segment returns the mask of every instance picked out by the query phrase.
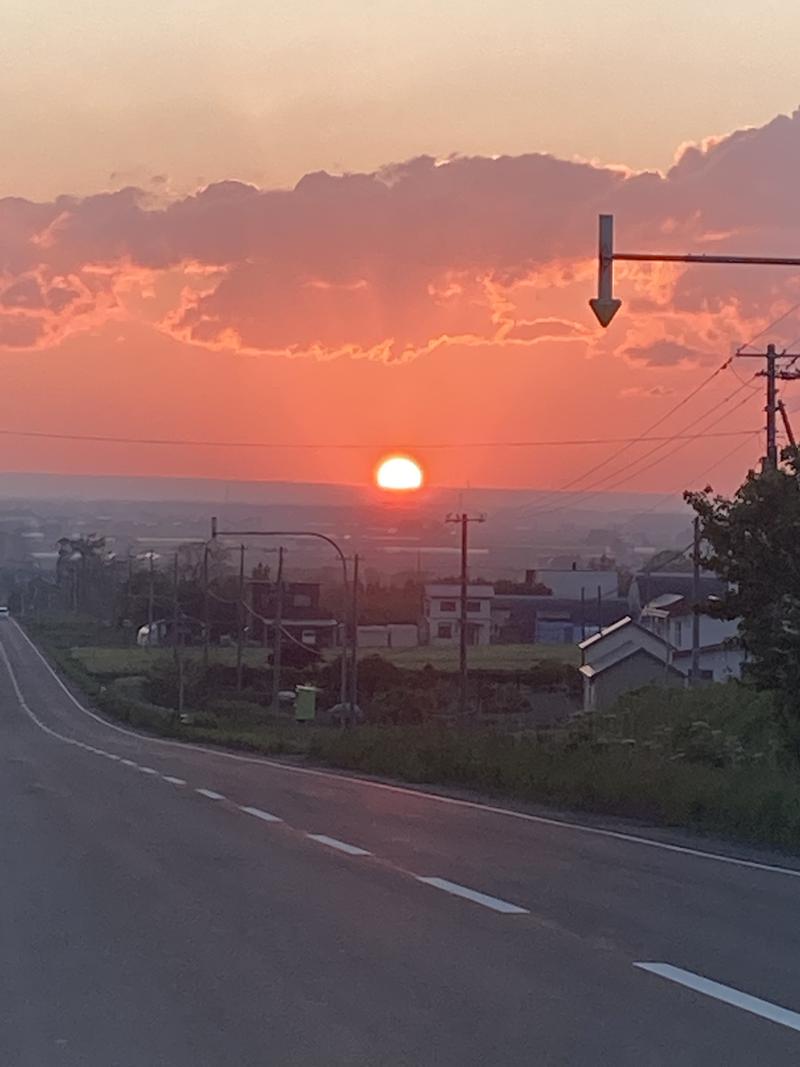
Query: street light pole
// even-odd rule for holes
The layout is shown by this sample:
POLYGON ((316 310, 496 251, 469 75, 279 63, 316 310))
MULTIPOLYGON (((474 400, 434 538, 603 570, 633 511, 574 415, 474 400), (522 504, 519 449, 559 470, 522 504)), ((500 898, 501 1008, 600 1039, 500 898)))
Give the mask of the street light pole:
MULTIPOLYGON (((221 537, 280 537, 284 538, 299 537, 311 537, 324 541, 334 549, 340 560, 342 567, 343 588, 344 596, 344 611, 346 616, 349 593, 349 587, 346 558, 339 544, 330 536, 315 531, 245 530, 224 531, 219 529, 216 516, 211 518, 211 540, 221 537)), ((345 705, 348 699, 347 682, 347 665, 348 653, 345 637, 345 644, 342 648, 341 661, 340 688, 340 704, 345 705)))

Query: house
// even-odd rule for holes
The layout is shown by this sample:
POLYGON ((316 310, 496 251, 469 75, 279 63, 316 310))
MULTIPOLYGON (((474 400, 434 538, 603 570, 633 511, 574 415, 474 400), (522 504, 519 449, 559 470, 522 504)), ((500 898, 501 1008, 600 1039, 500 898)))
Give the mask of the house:
MULTIPOLYGON (((457 583, 433 583, 425 586, 422 627, 422 642, 431 645, 454 645, 460 642, 461 586, 457 583)), ((489 645, 492 635, 492 605, 494 598, 494 586, 487 584, 469 584, 467 594, 467 643, 471 645, 489 645)))
MULTIPOLYGON (((281 616, 281 624, 284 631, 301 644, 315 648, 335 647, 340 644, 340 624, 320 609, 320 582, 284 582, 281 616)), ((248 625, 250 637, 265 645, 272 645, 275 621, 276 599, 275 585, 261 575, 255 575, 249 587, 251 612, 248 625)))
POLYGON ((584 681, 584 712, 591 712, 607 709, 622 693, 650 684, 685 686, 685 677, 672 662, 672 649, 668 642, 630 617, 626 616, 612 625, 580 643, 582 663, 579 669, 584 681))
POLYGON ((500 643, 558 643, 575 644, 599 629, 609 626, 627 613, 628 603, 626 599, 615 597, 580 599, 516 593, 512 594, 495 594, 492 604, 493 640, 500 643))
MULTIPOLYGON (((694 612, 690 597, 677 593, 665 593, 649 601, 641 611, 640 622, 644 626, 665 639, 677 650, 691 650, 694 612)), ((715 646, 731 641, 738 633, 738 620, 724 619, 713 613, 716 597, 705 600, 705 611, 702 604, 698 614, 700 647, 715 646)))
MULTIPOLYGON (((649 684, 686 685, 690 679, 692 664, 692 605, 686 598, 677 594, 664 594, 645 606, 638 621, 628 615, 579 644, 582 660, 580 671, 584 680, 584 711, 594 711, 608 707, 624 692, 649 684)), ((737 639, 738 621, 720 619, 708 610, 699 612, 700 646, 698 652, 700 681, 721 682, 740 677, 745 657, 737 639)))

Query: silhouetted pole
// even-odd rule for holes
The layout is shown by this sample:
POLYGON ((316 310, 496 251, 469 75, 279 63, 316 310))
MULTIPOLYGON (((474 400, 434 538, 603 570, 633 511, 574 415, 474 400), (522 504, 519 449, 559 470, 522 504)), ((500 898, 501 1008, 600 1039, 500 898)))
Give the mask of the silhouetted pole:
POLYGON ((466 715, 468 703, 468 665, 467 658, 468 614, 467 608, 468 596, 468 527, 470 522, 485 522, 485 516, 481 515, 472 517, 465 513, 447 516, 446 522, 460 524, 461 530, 460 608, 459 643, 459 677, 460 681, 459 708, 461 716, 466 715))
POLYGON ((695 516, 693 526, 693 553, 692 557, 693 567, 692 590, 693 609, 692 626, 691 676, 691 685, 695 686, 699 684, 700 648, 700 549, 701 542, 700 531, 700 517, 695 516))
POLYGON ((209 665, 210 625, 210 603, 209 580, 209 553, 210 547, 207 542, 204 546, 203 565, 203 599, 204 621, 203 656, 203 667, 207 672, 209 665))
POLYGON ((244 590, 245 586, 244 576, 245 560, 245 547, 243 543, 240 547, 239 582, 239 592, 237 602, 237 655, 236 659, 237 691, 241 691, 242 687, 243 661, 242 650, 243 642, 244 590))
POLYGON ((152 643, 152 638, 153 634, 152 629, 154 621, 154 561, 153 552, 148 552, 149 568, 148 614, 148 645, 152 643))
POLYGON ((358 697, 358 617, 359 585, 359 557, 356 553, 353 558, 352 617, 351 650, 350 695, 350 714, 354 716, 358 697))
POLYGON ((281 545, 278 550, 279 554, 276 583, 276 596, 274 618, 273 661, 272 684, 272 709, 276 714, 279 710, 280 700, 280 684, 282 649, 283 582, 283 569, 284 549, 281 545))
POLYGON ((177 672, 177 707, 179 716, 183 711, 184 697, 184 686, 183 663, 180 646, 180 619, 179 596, 179 556, 177 551, 174 557, 173 580, 173 656, 177 672))

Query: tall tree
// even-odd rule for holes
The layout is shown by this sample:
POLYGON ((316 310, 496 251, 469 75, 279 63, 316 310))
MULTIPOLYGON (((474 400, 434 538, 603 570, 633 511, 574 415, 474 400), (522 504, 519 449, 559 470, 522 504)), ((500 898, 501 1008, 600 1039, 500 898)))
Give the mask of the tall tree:
POLYGON ((776 690, 778 708, 790 748, 800 760, 800 486, 797 478, 800 471, 796 455, 789 455, 784 469, 751 472, 732 499, 712 494, 711 490, 684 495, 701 519, 701 532, 708 546, 705 563, 731 585, 722 609, 727 618, 740 618, 740 636, 749 656, 748 674, 761 687, 776 690))

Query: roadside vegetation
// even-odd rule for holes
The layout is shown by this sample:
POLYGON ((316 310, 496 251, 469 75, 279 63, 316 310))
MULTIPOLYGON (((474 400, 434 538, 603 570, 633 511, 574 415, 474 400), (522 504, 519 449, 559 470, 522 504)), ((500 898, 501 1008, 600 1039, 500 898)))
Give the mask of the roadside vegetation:
MULTIPOLYGON (((627 695, 609 713, 590 718, 574 715, 553 723, 535 721, 528 708, 520 710, 518 681, 493 682, 494 708, 461 723, 445 712, 454 679, 431 667, 407 672, 375 656, 362 662, 361 680, 370 721, 354 728, 296 724, 290 715, 273 713, 268 707, 269 671, 251 666, 245 673, 247 686, 240 694, 231 689, 227 649, 203 673, 199 656, 186 665, 186 716, 183 722, 174 710, 175 670, 170 651, 115 649, 103 643, 108 633, 93 621, 53 614, 28 623, 28 630, 62 670, 100 710, 132 727, 163 736, 291 758, 418 783, 463 788, 519 802, 543 803, 571 810, 626 817, 663 826, 681 827, 790 849, 800 849, 800 779, 783 737, 773 695, 736 682, 691 691, 651 688, 627 695)), ((552 660, 539 662, 528 669, 542 699, 576 693, 572 669, 552 660)), ((313 679, 334 701, 339 667, 334 663, 296 672, 298 681, 313 679)))

